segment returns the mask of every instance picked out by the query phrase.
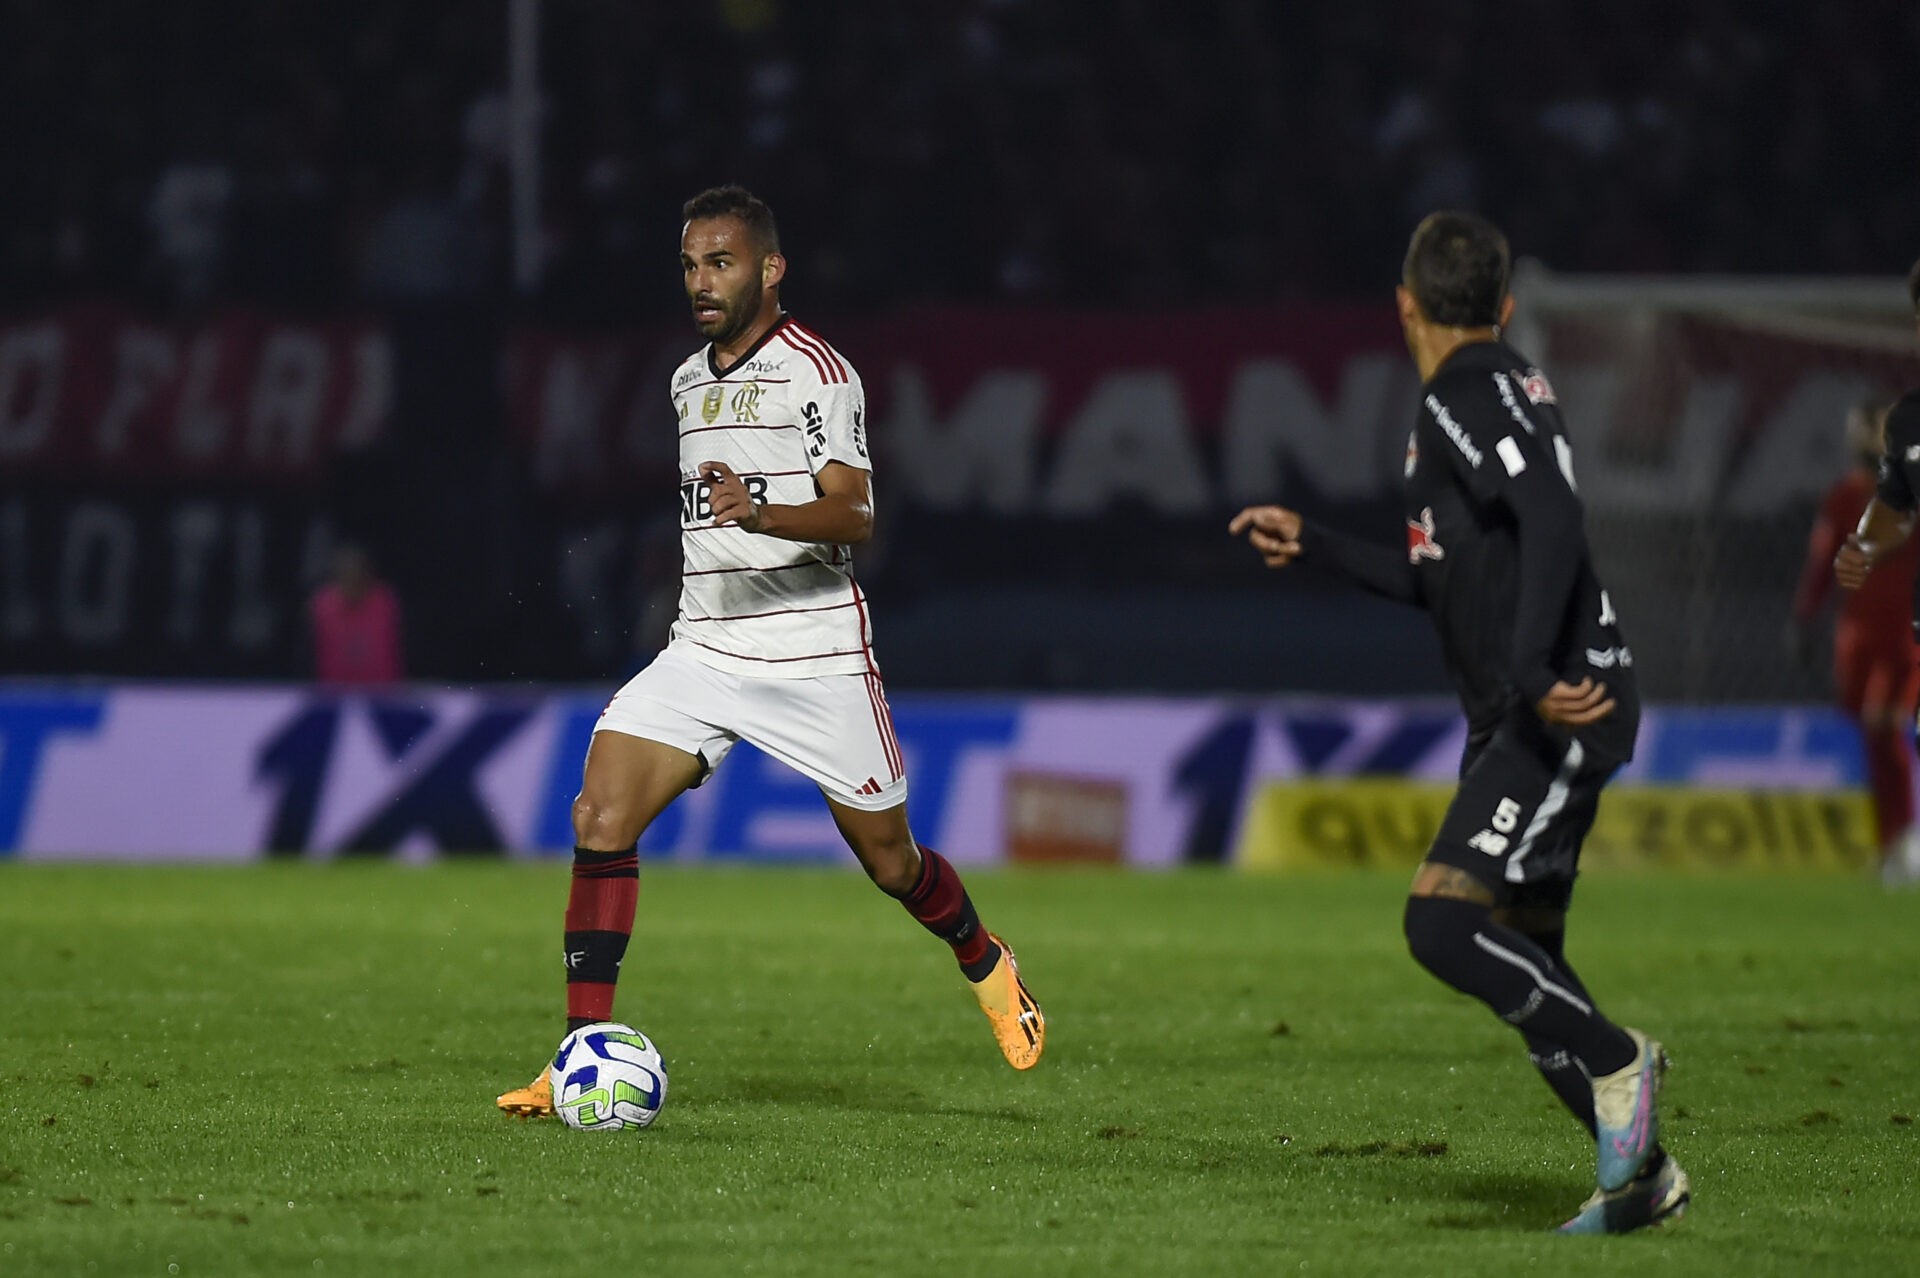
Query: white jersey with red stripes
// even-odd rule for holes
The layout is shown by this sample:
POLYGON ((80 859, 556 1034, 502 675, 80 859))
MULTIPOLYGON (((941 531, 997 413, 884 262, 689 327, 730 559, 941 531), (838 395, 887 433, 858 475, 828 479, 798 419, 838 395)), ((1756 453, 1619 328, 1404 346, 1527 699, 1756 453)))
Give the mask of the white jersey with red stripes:
POLYGON ((869 471, 863 384, 849 363, 825 341, 784 315, 756 346, 727 368, 719 367, 711 344, 688 359, 674 374, 670 388, 679 426, 683 588, 672 640, 709 666, 744 675, 787 677, 875 673, 866 601, 851 572, 851 551, 843 544, 796 542, 711 524, 710 484, 699 476, 702 463, 722 461, 739 475, 756 502, 796 505, 816 499, 815 476, 831 461, 869 471))

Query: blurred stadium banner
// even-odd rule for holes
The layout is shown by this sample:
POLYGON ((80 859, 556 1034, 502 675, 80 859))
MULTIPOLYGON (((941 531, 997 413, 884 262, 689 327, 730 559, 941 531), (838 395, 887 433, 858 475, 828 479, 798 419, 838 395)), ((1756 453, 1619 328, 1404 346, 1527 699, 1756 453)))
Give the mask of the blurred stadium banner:
MULTIPOLYGON (((12 685, 0 690, 0 857, 245 860, 274 853, 315 857, 562 854, 572 846, 569 811, 604 691, 400 689, 374 694, 336 694, 296 687, 12 685)), ((1464 729, 1452 707, 1439 702, 897 695, 893 707, 911 778, 910 810, 916 832, 957 860, 1086 860, 1148 865, 1242 861, 1250 865, 1400 863, 1417 854, 1457 767, 1464 729)), ((1818 708, 1655 708, 1647 713, 1638 756, 1604 806, 1600 842, 1621 859, 1683 864, 1728 862, 1836 866, 1860 863, 1871 841, 1857 789, 1863 772, 1855 732, 1838 715, 1818 708)), ((846 855, 812 784, 744 743, 709 782, 672 805, 641 842, 646 856, 687 860, 841 860, 846 855)))
MULTIPOLYGON (((1796 791, 1708 788, 1622 783, 1606 793, 1583 855, 1583 865, 1719 868, 1863 869, 1878 861, 1873 815, 1867 797, 1858 791, 1796 791)), ((1424 855, 1445 813, 1453 787, 1434 783, 1377 777, 1329 781, 1272 781, 1261 784, 1245 815, 1235 860, 1250 869, 1289 870, 1352 867, 1413 869, 1424 855)))
MULTIPOLYGON (((678 456, 664 385, 696 341, 682 322, 599 331, 386 317, 318 320, 240 309, 164 324, 106 303, 0 318, 0 669, 113 676, 286 678, 302 670, 301 602, 339 534, 367 542, 408 605, 416 667, 442 677, 602 678, 632 663, 636 617, 659 613, 671 580, 678 456)), ((1392 533, 1415 377, 1388 305, 1367 303, 1152 312, 918 307, 819 325, 864 375, 878 466, 882 540, 861 553, 884 622, 971 590, 965 616, 1001 614, 994 651, 1023 654, 989 675, 929 643, 901 649, 894 670, 924 685, 1075 682, 1054 613, 1017 606, 1007 591, 1075 583, 1077 602, 1164 587, 1244 595, 1272 586, 1220 533, 1220 516, 1244 501, 1282 499, 1354 527, 1392 533)), ((1783 701, 1826 695, 1822 680, 1782 660, 1777 643, 1817 499, 1846 464, 1839 423, 1854 399, 1920 383, 1909 314, 1897 281, 1574 281, 1535 272, 1517 281, 1520 341, 1549 369, 1575 433, 1590 530, 1653 699, 1783 701)), ((1154 686, 1151 660, 1097 671, 1097 686, 1154 686)), ((1155 642, 1178 630, 1177 619, 1130 604, 1131 625, 1155 642)))

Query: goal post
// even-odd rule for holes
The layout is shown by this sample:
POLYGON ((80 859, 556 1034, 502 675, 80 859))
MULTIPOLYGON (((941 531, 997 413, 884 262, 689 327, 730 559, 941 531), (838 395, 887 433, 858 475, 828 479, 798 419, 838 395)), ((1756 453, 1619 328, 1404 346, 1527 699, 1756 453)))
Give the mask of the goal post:
POLYGON ((1813 516, 1825 491, 1849 466, 1842 426, 1851 406, 1920 386, 1920 344, 1903 279, 1571 276, 1524 261, 1515 269, 1512 344, 1547 370, 1576 445, 1578 481, 1599 566, 1621 614, 1646 695, 1670 701, 1766 701, 1820 699, 1830 695, 1825 663, 1796 666, 1782 642, 1813 516))

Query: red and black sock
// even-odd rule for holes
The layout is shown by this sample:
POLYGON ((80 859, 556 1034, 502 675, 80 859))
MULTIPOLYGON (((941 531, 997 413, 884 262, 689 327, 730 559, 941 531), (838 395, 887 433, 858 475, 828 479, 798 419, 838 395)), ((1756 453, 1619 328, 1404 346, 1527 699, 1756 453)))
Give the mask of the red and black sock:
POLYGON ((901 899, 908 912, 930 932, 946 941, 952 948, 962 970, 970 981, 983 980, 998 960, 1000 951, 983 927, 956 869, 943 857, 930 847, 920 846, 921 870, 915 886, 901 899))
POLYGON ((630 939, 637 905, 638 865, 637 851, 604 852, 575 847, 571 887, 565 915, 564 960, 567 976, 567 1025, 569 1032, 583 1025, 611 1019, 620 966, 630 939))

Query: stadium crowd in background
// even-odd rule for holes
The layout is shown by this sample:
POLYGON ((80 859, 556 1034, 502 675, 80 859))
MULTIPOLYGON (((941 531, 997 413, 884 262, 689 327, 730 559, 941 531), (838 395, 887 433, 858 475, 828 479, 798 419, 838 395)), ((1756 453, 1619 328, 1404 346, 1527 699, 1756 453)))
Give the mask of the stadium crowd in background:
MULTIPOLYGON (((669 284, 657 246, 672 241, 677 193, 728 176, 768 191, 809 267, 793 283, 812 309, 919 298, 1145 304, 1373 292, 1412 222, 1433 206, 1479 207, 1549 265, 1566 270, 1866 273, 1907 259, 1920 202, 1910 131, 1884 126, 1920 114, 1920 9, 1894 0, 1842 0, 1810 24, 1794 6, 1537 3, 1505 16, 1458 0, 1426 5, 1369 0, 1309 10, 1237 0, 1169 17, 1170 6, 993 0, 934 6, 780 0, 546 0, 543 11, 547 311, 575 319, 623 319, 669 284)), ((0 55, 8 200, 0 215, 0 292, 16 307, 102 294, 188 307, 226 299, 292 306, 463 298, 505 292, 505 4, 444 0, 295 7, 198 0, 7 1, 11 38, 0 55)))

